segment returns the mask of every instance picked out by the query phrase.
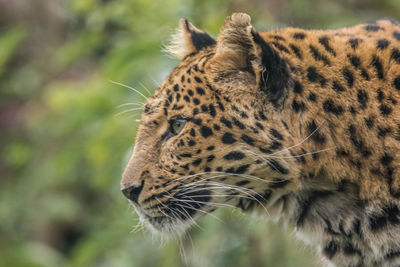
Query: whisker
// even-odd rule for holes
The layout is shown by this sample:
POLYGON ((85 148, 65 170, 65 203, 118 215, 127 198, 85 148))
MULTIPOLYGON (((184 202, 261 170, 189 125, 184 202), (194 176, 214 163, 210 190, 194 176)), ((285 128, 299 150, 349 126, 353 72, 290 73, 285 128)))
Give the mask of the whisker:
MULTIPOLYGON (((232 186, 227 186, 226 184, 215 182, 211 182, 209 183, 199 184, 202 185, 212 185, 211 187, 207 187, 207 189, 224 189, 230 191, 237 191, 246 195, 250 197, 250 198, 254 198, 255 197, 248 192, 245 191, 249 191, 253 193, 262 199, 266 201, 266 199, 261 195, 255 191, 254 190, 242 187, 232 186)), ((200 190, 193 189, 188 193, 192 193, 204 190, 205 189, 198 189, 200 190)))
POLYGON ((148 89, 143 83, 139 82, 139 83, 147 92, 150 97, 152 94, 148 89))
POLYGON ((198 224, 190 214, 184 209, 183 208, 183 212, 178 209, 174 209, 173 207, 169 209, 174 210, 180 213, 186 218, 192 221, 193 224, 201 230, 204 231, 204 229, 198 225, 198 224))
POLYGON ((111 80, 110 81, 111 83, 115 83, 113 84, 119 85, 132 90, 133 91, 137 93, 143 97, 147 100, 147 97, 142 93, 138 90, 130 86, 126 85, 122 83, 111 80))
POLYGON ((271 154, 268 155, 272 155, 284 152, 285 151, 287 151, 302 144, 308 140, 310 138, 323 126, 325 122, 322 122, 321 125, 320 125, 304 139, 300 142, 297 144, 283 149, 279 151, 275 152, 271 154))
MULTIPOLYGON (((253 190, 248 188, 231 185, 215 182, 216 181, 210 182, 211 181, 204 182, 204 181, 221 177, 233 175, 230 173, 224 173, 224 174, 211 177, 203 178, 200 180, 186 184, 181 185, 180 187, 186 187, 202 185, 214 185, 216 184, 223 187, 225 189, 237 190, 238 191, 250 196, 250 197, 254 197, 254 196, 243 190, 245 190, 249 191, 253 193, 264 200, 266 199, 263 196, 257 192, 253 190), (203 184, 200 183, 203 182, 203 184)), ((268 212, 264 205, 256 199, 255 200, 259 202, 260 205, 264 207, 267 212, 268 212)), ((273 183, 273 181, 267 181, 263 180, 264 182, 273 183)), ((246 178, 249 178, 243 175, 237 175, 246 178)), ((200 189, 196 191, 199 191, 204 189, 200 189)), ((178 189, 175 190, 179 190, 179 187, 178 189)))
MULTIPOLYGON (((195 181, 199 181, 213 178, 214 177, 221 177, 228 176, 228 175, 222 172, 214 172, 218 174, 216 175, 203 178, 199 175, 208 174, 213 174, 213 172, 203 172, 205 173, 200 173, 192 175, 180 177, 180 178, 170 181, 171 182, 178 182, 182 185, 179 186, 186 186, 190 184, 183 184, 182 181, 178 181, 180 180, 184 180, 188 179, 192 177, 199 178, 199 180, 195 180, 195 181)), ((192 181, 191 183, 193 183, 192 181)))
MULTIPOLYGON (((173 218, 168 215, 161 210, 159 206, 157 207, 158 209, 163 215, 171 220, 171 222, 174 222, 175 220, 175 218, 173 218)), ((163 207, 164 205, 158 198, 155 198, 163 207)))
POLYGON ((185 202, 196 203, 206 205, 208 205, 218 207, 227 207, 236 208, 235 206, 228 204, 224 203, 210 202, 201 201, 191 200, 185 200, 177 199, 176 201, 182 202, 187 203, 185 202))
MULTIPOLYGON (((221 183, 213 181, 209 181, 203 180, 201 181, 197 181, 187 185, 187 186, 185 184, 185 187, 191 187, 202 185, 214 185, 219 186, 222 188, 230 190, 235 190, 239 191, 240 190, 249 191, 255 194, 258 194, 255 190, 244 187, 240 187, 238 186, 221 183)), ((195 192, 204 190, 204 188, 193 188, 188 190, 188 191, 191 190, 199 189, 195 191, 189 191, 191 192, 195 192)), ((209 186, 208 188, 205 189, 209 189, 209 186)))
POLYGON ((246 196, 235 195, 223 194, 210 194, 208 195, 196 195, 192 196, 192 198, 205 197, 238 197, 248 199, 254 199, 246 196))
POLYGON ((133 114, 128 117, 129 119, 134 118, 140 118, 141 116, 141 114, 133 114))
MULTIPOLYGON (((257 196, 266 201, 266 199, 261 195, 255 191, 247 188, 242 188, 234 186, 228 186, 225 184, 220 183, 216 182, 211 182, 213 183, 204 183, 204 185, 215 184, 218 186, 210 187, 205 188, 208 189, 220 189, 235 190, 240 192, 248 196, 262 206, 267 213, 268 215, 269 213, 266 207, 254 196, 249 193, 244 191, 244 189, 254 192, 257 196)), ((183 194, 179 194, 179 193, 176 195, 185 195, 184 193, 189 194, 187 193, 192 193, 204 190, 204 188, 195 188, 197 189, 188 190, 187 192, 183 192, 183 194)))
POLYGON ((185 253, 184 247, 182 241, 178 236, 176 239, 176 241, 177 241, 181 256, 183 259, 183 263, 184 261, 185 265, 188 265, 188 260, 186 256, 186 251, 185 253))
POLYGON ((126 113, 133 111, 140 110, 144 109, 142 108, 131 108, 133 109, 129 109, 118 113, 114 116, 119 116, 126 113))
MULTIPOLYGON (((223 221, 218 218, 218 217, 214 215, 209 212, 204 211, 200 209, 195 208, 189 205, 189 206, 186 207, 188 208, 199 211, 206 214, 210 215, 219 220, 222 222, 223 221)), ((163 187, 163 191, 167 193, 172 200, 178 200, 178 201, 180 200, 176 198, 172 195, 171 194, 168 190, 167 192, 163 187)), ((194 199, 188 196, 185 197, 188 197, 193 200, 194 199)), ((180 204, 176 203, 174 203, 178 205, 180 204)), ((183 204, 179 205, 182 206, 182 205, 183 204)))
MULTIPOLYGON (((199 209, 192 207, 194 206, 187 205, 189 206, 184 205, 181 203, 173 203, 184 208, 187 208, 201 212, 207 215, 209 215, 213 217, 223 223, 223 222, 220 218, 209 212, 199 209)), ((174 198, 173 198, 174 200, 176 199, 174 198)))
POLYGON ((131 233, 138 233, 138 232, 143 230, 145 227, 144 225, 140 220, 136 225, 130 232, 131 233))
MULTIPOLYGON (((203 197, 211 197, 209 198, 216 197, 224 197, 241 198, 251 200, 255 200, 257 199, 253 196, 250 197, 246 196, 239 195, 221 194, 210 194, 208 195, 196 195, 191 197, 192 200, 196 201, 196 200, 192 198, 203 197)), ((232 191, 232 189, 229 189, 229 191, 232 191)), ((187 197, 186 195, 183 196, 187 197)), ((212 214, 210 213, 209 213, 210 215, 212 214)))
POLYGON ((261 157, 265 159, 271 158, 275 159, 279 159, 296 158, 303 157, 303 156, 315 154, 327 151, 336 148, 334 147, 330 147, 332 148, 328 148, 320 150, 309 152, 297 155, 289 156, 272 156, 259 153, 256 153, 252 151, 251 150, 246 148, 246 150, 254 155, 261 157))
POLYGON ((269 183, 270 182, 256 176, 246 174, 242 174, 223 172, 203 172, 199 173, 181 177, 170 181, 171 183, 177 181, 185 180, 192 177, 196 177, 200 175, 207 174, 227 174, 225 175, 230 176, 241 177, 246 178, 258 181, 265 183, 269 183))
POLYGON ((148 76, 154 83, 157 87, 160 87, 160 83, 153 78, 149 75, 148 76))
MULTIPOLYGON (((182 215, 188 219, 190 219, 193 223, 194 224, 198 227, 199 227, 199 229, 203 230, 195 221, 187 212, 185 209, 184 211, 188 216, 189 217, 184 216, 186 215, 184 214, 178 209, 176 211, 180 212, 182 215)), ((172 213, 174 209, 167 206, 163 203, 159 201, 159 203, 165 207, 166 209, 171 211, 172 213)), ((163 188, 163 191, 167 193, 170 197, 174 197, 172 196, 171 196, 170 192, 165 190, 165 188, 163 188)))
POLYGON ((129 103, 125 103, 117 106, 117 108, 121 108, 121 107, 134 105, 135 106, 140 106, 142 107, 146 104, 142 103, 133 102, 129 103))
MULTIPOLYGON (((229 190, 237 191, 244 194, 254 200, 263 207, 265 211, 266 211, 268 215, 269 213, 266 207, 261 203, 259 199, 257 199, 254 195, 250 194, 253 193, 262 200, 267 201, 262 195, 254 190, 248 188, 231 185, 228 185, 226 184, 213 181, 213 182, 206 181, 201 185, 212 185, 215 187, 207 187, 207 189, 211 189, 209 188, 216 189, 221 188, 229 190), (246 191, 250 191, 252 193, 250 193, 246 191)), ((196 184, 197 187, 200 184, 196 184)))

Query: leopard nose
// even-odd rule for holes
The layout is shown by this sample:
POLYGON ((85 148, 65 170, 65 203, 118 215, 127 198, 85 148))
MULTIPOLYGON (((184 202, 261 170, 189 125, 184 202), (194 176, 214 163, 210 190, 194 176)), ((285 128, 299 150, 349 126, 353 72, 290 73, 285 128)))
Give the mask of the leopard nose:
POLYGON ((138 199, 141 192, 144 186, 144 181, 143 179, 140 186, 135 185, 131 185, 123 188, 121 188, 121 190, 125 197, 132 201, 136 203, 138 203, 138 199))

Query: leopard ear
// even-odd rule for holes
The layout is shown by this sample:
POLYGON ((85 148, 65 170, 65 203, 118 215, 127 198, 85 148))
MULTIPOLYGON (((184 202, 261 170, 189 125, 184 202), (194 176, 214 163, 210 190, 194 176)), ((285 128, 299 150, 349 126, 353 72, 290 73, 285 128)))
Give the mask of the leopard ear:
POLYGON ((270 100, 275 102, 281 97, 285 90, 290 77, 289 69, 286 62, 271 45, 264 40, 251 24, 251 19, 249 15, 242 13, 235 13, 226 19, 218 38, 216 49, 216 54, 210 62, 210 67, 213 74, 214 81, 223 83, 224 88, 238 89, 242 90, 247 89, 251 86, 256 87, 269 96, 270 100))
POLYGON ((252 61, 257 60, 260 56, 260 49, 256 46, 254 44, 251 33, 254 30, 252 25, 250 16, 244 13, 235 13, 231 16, 226 18, 225 22, 221 29, 217 42, 216 53, 212 62, 224 64, 224 67, 228 69, 243 70, 247 70, 251 72, 252 66, 252 61))
POLYGON ((206 47, 211 46, 216 44, 215 40, 206 33, 198 29, 191 23, 186 19, 180 19, 179 23, 180 25, 176 32, 172 35, 171 39, 170 44, 163 49, 166 52, 179 59, 182 59, 188 55, 197 52, 206 47))

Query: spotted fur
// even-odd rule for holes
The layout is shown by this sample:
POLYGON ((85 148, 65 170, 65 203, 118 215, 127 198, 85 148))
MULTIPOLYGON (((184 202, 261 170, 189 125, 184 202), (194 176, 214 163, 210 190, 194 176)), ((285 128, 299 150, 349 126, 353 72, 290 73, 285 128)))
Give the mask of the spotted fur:
POLYGON ((123 175, 121 185, 124 193, 152 228, 164 232, 183 230, 197 218, 223 205, 233 205, 245 211, 258 211, 293 226, 301 238, 318 248, 324 260, 335 266, 398 266, 400 261, 400 24, 394 20, 385 19, 348 28, 322 31, 286 28, 269 32, 257 32, 251 24, 249 15, 236 13, 227 19, 216 41, 186 21, 181 20, 180 36, 168 50, 179 56, 182 60, 147 103, 144 110, 133 154, 123 175), (178 120, 186 123, 181 131, 174 133, 170 126, 178 120))

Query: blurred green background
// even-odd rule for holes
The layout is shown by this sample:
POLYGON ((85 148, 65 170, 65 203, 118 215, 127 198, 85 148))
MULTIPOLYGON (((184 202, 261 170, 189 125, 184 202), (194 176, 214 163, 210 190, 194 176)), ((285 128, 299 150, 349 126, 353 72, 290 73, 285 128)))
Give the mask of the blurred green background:
POLYGON ((198 27, 216 36, 226 16, 235 11, 250 13, 257 30, 264 31, 292 25, 308 28, 329 28, 346 26, 386 16, 400 19, 400 0, 267 0, 204 1, 196 0, 166 0, 162 1, 126 0, 0 0, 0 266, 276 266, 317 266, 318 261, 314 251, 295 239, 293 230, 244 215, 237 211, 226 209, 215 213, 222 221, 208 215, 199 221, 200 228, 193 228, 182 241, 160 240, 147 231, 132 232, 138 221, 137 216, 119 191, 119 179, 133 145, 140 113, 132 111, 117 115, 135 106, 118 106, 124 103, 145 101, 142 97, 123 87, 109 82, 112 80, 133 86, 146 95, 155 88, 178 62, 159 52, 182 17, 188 18, 198 27))

